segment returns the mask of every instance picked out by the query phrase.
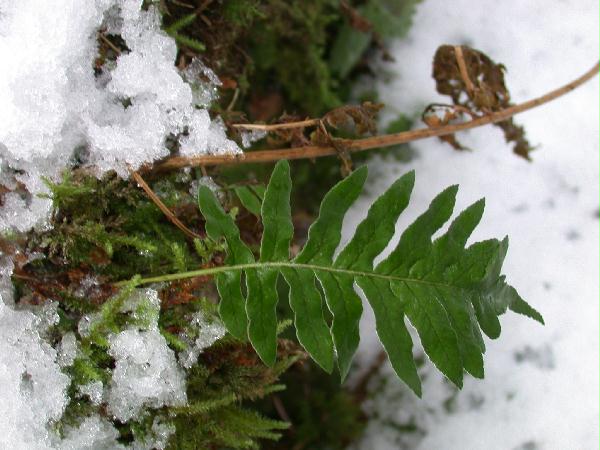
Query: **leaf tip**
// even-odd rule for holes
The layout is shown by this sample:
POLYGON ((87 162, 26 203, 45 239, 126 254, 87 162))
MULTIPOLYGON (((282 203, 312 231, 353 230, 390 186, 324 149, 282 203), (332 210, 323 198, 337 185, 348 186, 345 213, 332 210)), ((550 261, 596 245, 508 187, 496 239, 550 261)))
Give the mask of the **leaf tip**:
POLYGON ((287 169, 289 172, 289 164, 288 160, 284 159, 280 159, 277 163, 276 162, 275 169, 281 168, 283 168, 278 170, 283 170, 287 169))
POLYGON ((536 321, 542 325, 546 325, 545 324, 542 314, 530 305, 517 294, 515 289, 516 296, 509 306, 509 309, 515 313, 523 315, 532 319, 536 321))
POLYGON ((418 384, 410 384, 409 386, 413 393, 420 399, 422 398, 422 386, 419 380, 418 384))
POLYGON ((355 170, 354 169, 354 173, 368 173, 368 167, 366 164, 361 166, 355 170))
POLYGON ((368 165, 364 165, 358 168, 359 169, 354 170, 350 176, 358 178, 363 185, 366 180, 368 175, 368 165))
POLYGON ((545 321, 542 315, 538 313, 538 317, 533 317, 533 319, 542 325, 545 326, 545 321))
POLYGON ((434 202, 442 200, 450 202, 453 208, 456 200, 457 192, 458 194, 459 184, 455 184, 450 186, 449 186, 440 193, 436 197, 433 201, 434 202))
POLYGON ((483 212, 485 209, 486 204, 486 200, 485 197, 482 197, 473 204, 473 208, 474 207, 479 210, 479 209, 483 212))
POLYGON ((339 355, 337 361, 337 366, 339 371, 340 379, 340 383, 342 383, 346 380, 350 367, 350 361, 344 361, 340 360, 339 355))

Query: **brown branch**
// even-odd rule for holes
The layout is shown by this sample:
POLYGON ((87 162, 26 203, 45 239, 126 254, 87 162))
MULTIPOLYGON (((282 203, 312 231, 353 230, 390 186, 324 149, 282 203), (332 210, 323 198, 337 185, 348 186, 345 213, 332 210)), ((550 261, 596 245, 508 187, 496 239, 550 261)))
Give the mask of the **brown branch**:
POLYGON ((100 39, 104 41, 117 55, 121 55, 121 50, 106 37, 103 33, 99 33, 99 35, 100 39))
POLYGON ((139 173, 135 171, 131 171, 132 176, 138 184, 145 192, 148 196, 173 224, 179 228, 182 232, 192 239, 197 238, 201 238, 201 236, 195 233, 185 226, 165 204, 161 200, 154 192, 145 181, 139 173))
POLYGON ((239 88, 236 88, 234 92, 234 94, 229 104, 226 109, 226 111, 230 112, 232 110, 236 103, 239 96, 240 90, 239 88))
MULTIPOLYGON (((351 153, 400 144, 427 138, 443 136, 486 125, 504 121, 515 115, 540 106, 570 92, 596 76, 600 67, 600 63, 596 63, 589 71, 567 84, 534 99, 474 119, 463 123, 447 125, 435 128, 423 128, 400 133, 376 136, 353 140, 341 140, 342 145, 351 153)), ((173 157, 156 166, 155 170, 162 171, 171 170, 191 166, 201 166, 271 162, 283 159, 307 159, 335 155, 339 154, 333 146, 304 146, 295 148, 267 150, 227 155, 205 155, 193 157, 173 157)))
POLYGON ((272 401, 275 408, 280 418, 285 421, 289 423, 290 423, 290 428, 292 428, 292 421, 289 415, 286 410, 284 405, 279 396, 275 395, 273 396, 272 397, 272 401))
POLYGON ((172 3, 179 6, 190 9, 194 9, 196 7, 193 5, 189 4, 176 0, 171 0, 172 3))

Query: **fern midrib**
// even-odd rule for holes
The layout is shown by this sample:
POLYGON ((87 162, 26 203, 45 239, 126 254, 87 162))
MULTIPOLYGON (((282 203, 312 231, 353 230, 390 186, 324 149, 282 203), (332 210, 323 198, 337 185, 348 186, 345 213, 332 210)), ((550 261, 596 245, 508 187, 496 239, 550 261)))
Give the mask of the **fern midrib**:
MULTIPOLYGON (((180 272, 176 273, 144 278, 139 279, 138 285, 153 283, 173 281, 202 276, 216 275, 223 273, 237 271, 257 269, 277 269, 286 268, 328 272, 334 274, 341 274, 354 277, 365 277, 375 279, 381 279, 392 282, 392 281, 421 284, 422 285, 444 287, 455 289, 459 287, 445 283, 406 277, 355 270, 312 264, 288 262, 256 262, 251 263, 221 266, 184 272, 180 272)), ((120 287, 128 284, 131 280, 125 280, 112 284, 116 287, 120 287)))

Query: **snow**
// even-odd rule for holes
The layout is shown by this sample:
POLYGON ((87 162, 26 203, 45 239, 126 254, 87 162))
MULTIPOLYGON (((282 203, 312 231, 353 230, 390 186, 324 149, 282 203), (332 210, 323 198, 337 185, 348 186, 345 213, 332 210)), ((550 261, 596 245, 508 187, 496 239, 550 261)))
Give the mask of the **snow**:
MULTIPOLYGON (((384 377, 372 386, 380 391, 367 409, 377 415, 356 449, 524 450, 597 449, 599 424, 598 391, 598 275, 599 271, 598 186, 599 182, 598 79, 567 96, 516 118, 526 129, 532 144, 538 145, 531 164, 513 155, 498 130, 489 126, 458 135, 459 139, 474 152, 457 152, 434 138, 411 144, 417 158, 405 164, 386 158, 374 158, 370 163, 370 197, 361 199, 346 223, 348 232, 363 218, 368 204, 400 174, 415 168, 416 183, 411 204, 397 228, 402 231, 439 191, 451 184, 460 183, 457 212, 482 196, 486 198, 486 212, 474 240, 510 235, 511 244, 503 272, 528 302, 541 311, 546 321, 546 327, 511 313, 502 317, 503 334, 497 341, 487 342, 484 381, 467 378, 463 390, 457 393, 428 362, 421 372, 425 375, 423 400, 419 400, 395 379, 389 366, 384 367, 384 377), (393 429, 393 424, 412 424, 414 431, 401 433, 393 429)), ((449 100, 436 95, 434 83, 430 76, 432 57, 438 45, 449 43, 472 45, 508 67, 507 82, 515 102, 526 100, 568 82, 590 68, 598 56, 598 2, 590 0, 550 2, 540 0, 524 2, 469 1, 439 2, 431 0, 419 6, 414 26, 407 39, 393 44, 390 50, 397 62, 379 64, 388 76, 378 81, 378 89, 388 108, 387 121, 401 112, 420 112, 427 103, 449 100)), ((378 350, 372 314, 363 317, 359 362, 366 366, 378 350)))
POLYGON ((77 356, 78 346, 75 334, 71 332, 68 332, 62 337, 57 358, 57 362, 61 368, 67 367, 72 365, 75 360, 77 356))
MULTIPOLYGON (((78 344, 73 333, 65 333, 56 351, 45 340, 46 330, 57 323, 56 302, 35 311, 14 310, 9 274, 11 269, 9 261, 1 261, 5 273, 0 278, 0 380, 2 387, 2 400, 0 404, 0 448, 35 450, 126 449, 116 442, 118 432, 109 421, 96 415, 85 418, 78 428, 66 429, 65 438, 61 440, 48 426, 60 419, 69 400, 66 394, 70 379, 61 369, 73 363, 78 351, 78 344)), ((79 394, 89 396, 93 403, 99 404, 105 397, 108 411, 122 422, 140 417, 145 407, 159 408, 163 406, 180 406, 186 404, 185 375, 175 356, 158 329, 158 309, 160 305, 156 291, 149 289, 139 289, 123 305, 123 312, 130 312, 136 325, 109 336, 109 353, 116 360, 110 385, 105 389, 100 381, 79 387, 79 394)), ((174 430, 171 424, 155 422, 146 442, 135 441, 130 448, 134 450, 163 449, 174 430)), ((93 324, 97 317, 91 317, 89 323, 93 324)))
MULTIPOLYGON (((241 152, 238 146, 226 137, 223 121, 209 117, 207 107, 216 97, 219 79, 197 59, 183 73, 175 66, 176 48, 175 41, 160 30, 159 16, 154 6, 142 11, 140 0, 57 0, 40 2, 36 0, 0 0, 0 171, 0 185, 10 190, 3 195, 0 211, 0 232, 26 231, 35 226, 45 227, 52 201, 39 195, 48 192, 42 178, 58 179, 62 171, 77 163, 92 168, 98 177, 110 169, 125 177, 143 164, 169 155, 166 138, 178 138, 182 155, 241 152), (98 32, 103 30, 110 34, 120 34, 128 48, 114 61, 95 68, 98 51, 98 32)), ((123 448, 114 441, 118 434, 111 423, 99 417, 89 417, 76 429, 70 430, 62 443, 50 429, 52 422, 60 418, 69 400, 65 393, 70 380, 63 370, 73 363, 79 348, 74 334, 66 334, 56 350, 46 343, 44 333, 57 319, 55 307, 26 311, 14 309, 10 284, 11 263, 3 259, 0 263, 0 324, 0 378, 3 388, 0 425, 0 447, 20 449, 55 448, 123 448)), ((110 413, 124 421, 142 413, 144 408, 185 404, 185 374, 157 327, 158 307, 156 293, 144 292, 124 306, 139 302, 140 308, 129 310, 136 323, 109 338, 111 355, 115 358, 115 368, 109 387, 96 383, 80 387, 79 393, 97 403, 105 399, 110 413)), ((156 424, 155 439, 147 443, 136 442, 132 448, 162 448, 172 430, 168 424, 156 424)), ((80 335, 84 336, 98 315, 91 315, 80 323, 80 335)))
MULTIPOLYGON (((140 420, 148 408, 160 408, 164 406, 181 406, 186 404, 186 390, 185 373, 177 362, 175 354, 168 346, 158 327, 158 315, 160 304, 157 292, 152 289, 138 289, 124 302, 121 309, 122 313, 130 313, 133 323, 124 330, 109 336, 109 355, 115 359, 115 365, 110 383, 106 388, 100 380, 79 387, 79 395, 89 397, 93 404, 106 403, 108 413, 118 420, 124 423, 133 419, 140 420)), ((52 446, 40 448, 53 448, 63 450, 77 450, 82 449, 99 450, 117 449, 148 450, 165 448, 170 435, 175 431, 173 425, 155 420, 148 436, 137 437, 129 448, 116 442, 119 434, 111 422, 97 415, 85 417, 79 427, 66 429, 64 440, 59 440, 55 434, 47 433, 52 446)), ((74 359, 77 348, 73 333, 64 336, 61 342, 59 355, 56 359, 59 365, 65 360, 64 353, 74 359)), ((101 320, 100 316, 91 316, 88 322, 88 330, 97 320, 101 320)), ((60 404, 63 409, 67 400, 61 392, 60 404)), ((59 419, 62 410, 53 419, 59 419)), ((37 417, 37 424, 43 418, 37 417)))
POLYGON ((108 420, 96 416, 92 416, 85 419, 79 427, 68 429, 65 437, 57 448, 63 450, 164 450, 170 435, 175 431, 173 427, 157 421, 153 423, 150 436, 145 441, 135 440, 129 448, 117 442, 118 432, 108 420))
POLYGON ((159 331, 158 322, 160 303, 157 292, 152 289, 138 289, 127 300, 121 309, 125 312, 130 311, 136 323, 121 332, 109 336, 110 347, 108 353, 115 359, 115 366, 107 396, 108 411, 122 423, 141 416, 144 407, 159 408, 163 406, 181 406, 187 404, 185 374, 178 364, 174 352, 169 348, 165 339, 159 331))
POLYGON ((185 155, 240 152, 239 146, 226 138, 222 122, 210 119, 206 107, 215 97, 218 78, 198 60, 183 74, 175 67, 176 47, 174 40, 160 30, 158 14, 154 7, 141 11, 141 1, 131 0, 59 0, 40 2, 36 0, 0 0, 0 93, 0 182, 13 192, 21 182, 28 193, 10 192, 4 196, 4 207, 0 212, 0 230, 12 228, 22 231, 43 223, 49 212, 52 203, 36 194, 47 192, 41 176, 55 179, 78 158, 101 174, 112 169, 127 178, 129 169, 137 169, 144 163, 168 156, 165 140, 168 136, 181 137, 181 153, 185 155), (120 33, 129 50, 122 53, 114 64, 105 64, 100 75, 95 77, 94 66, 97 54, 97 33, 104 25, 112 33, 120 33), (200 75, 204 78, 190 84, 186 81, 200 75))
POLYGON ((57 353, 41 336, 47 327, 47 322, 31 312, 25 311, 14 311, 11 307, 12 301, 12 293, 9 287, 10 279, 2 276, 0 283, 0 384, 2 388, 2 400, 0 404, 0 448, 13 449, 29 449, 33 450, 49 448, 51 438, 45 426, 48 422, 59 419, 66 404, 65 392, 70 382, 68 376, 62 373, 56 363, 57 353))
POLYGON ((132 446, 132 450, 162 450, 166 448, 170 437, 176 431, 175 426, 171 424, 167 424, 155 419, 152 426, 150 435, 142 440, 136 439, 132 446))
POLYGON ((185 380, 183 371, 178 367, 174 352, 168 347, 164 337, 156 330, 140 331, 136 329, 128 329, 111 338, 109 354, 115 358, 115 367, 108 397, 108 408, 112 415, 123 423, 139 416, 143 407, 159 408, 163 406, 181 406, 186 404, 185 380))
POLYGON ((96 381, 80 386, 79 389, 79 393, 83 396, 87 396, 91 400, 92 404, 97 405, 101 404, 103 397, 104 387, 102 381, 96 381))
POLYGON ((108 420, 96 416, 92 416, 85 419, 79 427, 70 429, 67 432, 65 438, 62 442, 60 448, 62 450, 125 450, 124 446, 117 443, 118 432, 108 420))
POLYGON ((179 357, 183 368, 190 369, 197 361, 198 357, 202 351, 210 346, 226 334, 226 329, 222 322, 216 318, 212 320, 202 311, 198 311, 193 316, 189 322, 195 335, 192 340, 188 335, 179 336, 189 345, 187 349, 180 353, 179 357))

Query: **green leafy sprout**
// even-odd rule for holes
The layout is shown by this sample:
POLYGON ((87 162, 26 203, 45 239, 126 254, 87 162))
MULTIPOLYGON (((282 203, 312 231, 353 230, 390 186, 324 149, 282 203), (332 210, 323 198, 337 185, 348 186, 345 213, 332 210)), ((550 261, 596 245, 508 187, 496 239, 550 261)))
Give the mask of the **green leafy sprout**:
POLYGON ((206 221, 206 232, 212 240, 225 239, 227 255, 224 266, 141 279, 142 283, 166 281, 214 274, 220 298, 219 313, 230 333, 238 339, 248 339, 264 363, 270 366, 276 362, 277 340, 277 280, 280 275, 290 287, 289 295, 298 341, 324 370, 331 372, 336 362, 342 378, 346 377, 359 342, 359 321, 362 314, 362 302, 357 290, 361 290, 374 311, 378 336, 396 373, 417 395, 421 396, 421 382, 413 356, 413 342, 406 324, 406 318, 417 331, 425 352, 437 368, 458 387, 462 387, 464 371, 479 379, 484 377, 483 355, 486 350, 482 333, 493 339, 499 338, 501 327, 498 317, 509 309, 544 324, 542 316, 519 296, 516 290, 506 282, 501 270, 508 246, 508 239, 491 239, 466 246, 467 240, 481 219, 484 208, 484 199, 477 201, 458 215, 442 236, 432 241, 432 236, 448 221, 453 212, 458 186, 450 186, 433 199, 427 210, 402 233, 398 243, 388 256, 375 266, 373 260, 385 250, 395 233, 395 223, 408 204, 414 183, 414 171, 399 178, 372 205, 347 245, 334 257, 340 242, 344 216, 361 193, 367 177, 367 166, 359 169, 333 187, 323 199, 318 217, 309 230, 307 242, 292 260, 289 255, 293 229, 290 203, 291 181, 288 161, 279 161, 275 167, 261 203, 261 215, 264 229, 258 261, 240 238, 240 232, 231 216, 226 213, 211 190, 202 185, 198 192, 199 208, 206 221), (323 300, 333 318, 330 325, 323 315, 323 300))

